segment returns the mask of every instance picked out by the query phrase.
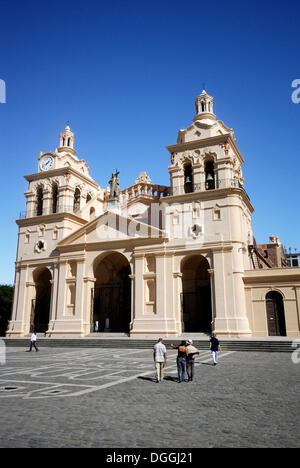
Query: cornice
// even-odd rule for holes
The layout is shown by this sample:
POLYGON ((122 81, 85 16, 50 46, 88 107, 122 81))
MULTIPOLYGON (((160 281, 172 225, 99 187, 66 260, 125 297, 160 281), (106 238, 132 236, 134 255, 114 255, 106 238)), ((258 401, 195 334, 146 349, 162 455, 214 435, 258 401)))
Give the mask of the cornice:
POLYGON ((191 202, 196 200, 200 201, 215 200, 233 195, 237 195, 241 196, 247 207, 252 214, 254 212, 254 208, 244 190, 244 189, 236 187, 227 187, 229 188, 209 190, 198 192, 194 192, 177 195, 172 195, 160 199, 161 203, 191 202))
POLYGON ((75 175, 77 177, 93 186, 98 189, 100 188, 99 184, 98 184, 91 178, 86 176, 75 169, 69 166, 70 167, 65 167, 53 169, 48 171, 43 171, 36 173, 28 175, 25 175, 24 178, 29 182, 44 179, 51 177, 69 174, 75 175))
POLYGON ((75 214, 66 212, 59 212, 61 213, 56 213, 47 215, 43 215, 26 218, 16 220, 16 223, 19 227, 30 226, 34 224, 38 224, 46 222, 58 222, 62 220, 63 219, 70 219, 77 222, 79 224, 84 225, 88 223, 88 221, 80 217, 75 214))
POLYGON ((165 238, 163 237, 153 237, 141 238, 137 237, 135 238, 117 239, 105 240, 97 242, 83 242, 76 244, 69 244, 57 246, 57 250, 61 253, 64 253, 81 250, 88 251, 101 250, 109 250, 128 247, 134 249, 134 247, 139 245, 143 246, 147 243, 147 246, 156 244, 160 244, 164 242, 165 238))
POLYGON ((244 283, 248 285, 252 283, 256 284, 259 283, 265 283, 270 284, 273 282, 279 283, 278 282, 286 283, 291 282, 295 287, 295 281, 299 282, 300 286, 300 268, 293 268, 287 267, 285 268, 272 268, 256 270, 245 270, 243 279, 244 283))
POLYGON ((230 142, 237 154, 241 162, 244 163, 244 159, 242 155, 231 134, 227 132, 227 134, 218 135, 203 139, 193 140, 193 141, 166 146, 166 148, 171 154, 175 152, 176 153, 188 150, 198 149, 204 147, 218 145, 230 142))

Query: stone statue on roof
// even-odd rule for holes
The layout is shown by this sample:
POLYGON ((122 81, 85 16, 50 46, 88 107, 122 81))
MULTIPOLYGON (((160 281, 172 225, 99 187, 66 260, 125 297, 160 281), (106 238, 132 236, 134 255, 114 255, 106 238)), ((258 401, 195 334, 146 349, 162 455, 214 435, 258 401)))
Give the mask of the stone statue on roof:
POLYGON ((114 199, 118 198, 120 190, 120 183, 118 177, 118 176, 120 173, 116 168, 116 172, 111 174, 113 175, 109 181, 110 187, 110 195, 109 199, 114 199))

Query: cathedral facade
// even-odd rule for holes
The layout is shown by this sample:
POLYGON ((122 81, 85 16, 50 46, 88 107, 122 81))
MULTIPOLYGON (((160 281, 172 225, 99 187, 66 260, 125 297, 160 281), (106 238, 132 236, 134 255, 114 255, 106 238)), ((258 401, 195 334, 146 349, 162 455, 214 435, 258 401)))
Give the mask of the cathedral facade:
POLYGON ((254 209, 244 187, 242 167, 244 160, 237 145, 234 131, 215 117, 212 98, 204 91, 195 99, 196 114, 191 125, 186 129, 179 131, 177 143, 168 147, 170 186, 153 184, 147 173, 141 173, 132 186, 120 190, 118 172, 112 174, 109 188, 102 188, 90 177, 87 162, 79 159, 74 148, 74 134, 68 125, 60 135, 60 145, 54 152, 40 153, 37 173, 25 176, 28 183, 26 212, 17 222, 19 229, 13 310, 7 337, 25 336, 34 330, 49 337, 84 336, 97 332, 124 333, 134 337, 175 337, 187 333, 191 334, 216 332, 220 336, 237 337, 300 336, 300 269, 280 266, 272 268, 257 259, 251 219, 254 209))

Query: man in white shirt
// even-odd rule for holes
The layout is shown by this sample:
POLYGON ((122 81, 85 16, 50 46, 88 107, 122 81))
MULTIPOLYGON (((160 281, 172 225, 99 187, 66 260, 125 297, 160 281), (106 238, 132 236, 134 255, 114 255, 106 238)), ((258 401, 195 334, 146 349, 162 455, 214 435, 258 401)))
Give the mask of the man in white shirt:
POLYGON ((37 336, 34 331, 31 336, 31 340, 29 352, 33 351, 32 350, 33 345, 35 349, 37 352, 38 350, 38 349, 36 345, 37 337, 37 336))
POLYGON ((167 361, 167 356, 166 347, 163 343, 163 339, 159 338, 158 342, 155 344, 154 349, 154 359, 156 370, 157 379, 156 382, 158 383, 163 380, 164 376, 164 368, 167 361))

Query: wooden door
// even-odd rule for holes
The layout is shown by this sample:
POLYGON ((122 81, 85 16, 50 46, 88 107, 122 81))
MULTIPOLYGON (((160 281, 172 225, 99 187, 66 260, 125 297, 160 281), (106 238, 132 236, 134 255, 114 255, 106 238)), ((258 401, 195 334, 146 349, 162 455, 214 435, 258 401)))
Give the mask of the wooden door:
POLYGON ((282 297, 278 292, 272 292, 267 294, 266 301, 266 306, 268 329, 268 336, 286 336, 286 329, 285 322, 284 309, 282 297))

